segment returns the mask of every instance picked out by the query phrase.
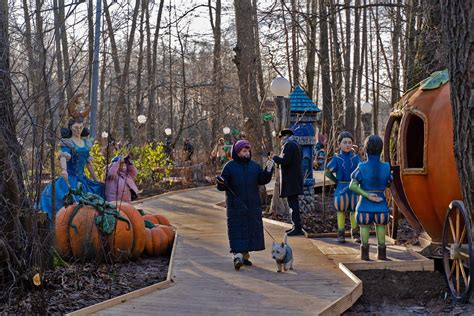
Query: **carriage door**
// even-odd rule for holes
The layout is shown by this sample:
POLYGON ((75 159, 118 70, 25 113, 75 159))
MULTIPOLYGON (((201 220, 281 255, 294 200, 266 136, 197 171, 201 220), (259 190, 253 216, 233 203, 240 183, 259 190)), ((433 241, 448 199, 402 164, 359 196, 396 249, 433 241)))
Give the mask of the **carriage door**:
POLYGON ((402 151, 399 156, 401 160, 402 172, 405 174, 409 173, 416 174, 426 174, 426 132, 425 119, 423 114, 417 111, 410 111, 405 114, 403 125, 404 127, 402 133, 398 138, 403 137, 403 141, 401 143, 402 151))

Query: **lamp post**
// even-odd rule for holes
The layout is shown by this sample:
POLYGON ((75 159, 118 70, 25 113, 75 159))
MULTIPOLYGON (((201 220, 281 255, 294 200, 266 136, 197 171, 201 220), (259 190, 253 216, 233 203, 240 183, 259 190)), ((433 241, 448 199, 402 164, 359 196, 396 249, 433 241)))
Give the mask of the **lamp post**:
POLYGON ((141 143, 141 134, 142 134, 141 130, 145 123, 146 123, 147 119, 148 118, 144 115, 142 114, 137 116, 137 121, 139 125, 138 126, 138 141, 140 145, 141 143))
POLYGON ((371 115, 373 107, 368 101, 366 101, 362 104, 361 108, 362 116, 362 120, 364 128, 364 139, 371 134, 372 128, 370 121, 371 123, 371 115))
POLYGON ((286 78, 282 77, 276 77, 272 82, 270 86, 270 90, 275 97, 274 101, 275 103, 275 129, 278 133, 282 129, 288 126, 289 118, 289 99, 285 98, 290 94, 291 89, 290 82, 286 78))
MULTIPOLYGON (((270 89, 271 92, 274 96, 274 130, 272 134, 275 138, 282 129, 288 127, 290 114, 290 103, 287 97, 290 94, 291 88, 290 82, 284 77, 277 77, 271 82, 270 89)), ((272 212, 279 214, 283 214, 287 213, 287 201, 279 197, 279 194, 273 194, 270 208, 272 212)), ((280 173, 278 170, 275 174, 275 181, 274 192, 280 192, 280 173)), ((281 149, 280 141, 276 140, 273 144, 273 151, 275 154, 279 154, 281 149)))
POLYGON ((171 136, 172 132, 171 128, 165 128, 165 130, 164 131, 166 136, 164 150, 165 148, 165 154, 172 162, 173 160, 173 146, 171 140, 171 136))

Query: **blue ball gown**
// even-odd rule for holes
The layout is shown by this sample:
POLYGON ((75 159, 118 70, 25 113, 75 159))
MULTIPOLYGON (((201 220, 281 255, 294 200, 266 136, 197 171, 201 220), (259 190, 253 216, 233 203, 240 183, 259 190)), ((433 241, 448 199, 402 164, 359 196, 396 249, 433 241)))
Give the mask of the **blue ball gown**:
MULTIPOLYGON (((84 139, 84 146, 80 147, 70 138, 65 139, 61 139, 61 150, 60 157, 65 157, 67 160, 67 164, 68 180, 71 188, 76 189, 80 182, 82 186, 82 192, 88 192, 93 193, 105 198, 104 184, 99 182, 94 181, 86 177, 84 170, 88 162, 92 160, 90 153, 90 149, 92 145, 89 139, 84 139)), ((69 191, 67 183, 60 175, 55 181, 55 214, 63 207, 63 198, 69 191)), ((39 208, 43 211, 47 213, 49 218, 52 219, 52 182, 43 191, 40 198, 39 208)))

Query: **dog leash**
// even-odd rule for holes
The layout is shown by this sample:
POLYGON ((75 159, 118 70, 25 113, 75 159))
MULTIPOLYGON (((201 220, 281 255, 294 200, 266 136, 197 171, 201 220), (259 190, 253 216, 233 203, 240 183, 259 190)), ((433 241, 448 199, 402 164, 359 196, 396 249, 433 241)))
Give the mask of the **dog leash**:
MULTIPOLYGON (((245 209, 249 211, 249 209, 244 202, 239 199, 239 198, 228 185, 224 182, 223 185, 233 194, 237 201, 238 200, 245 208, 245 209)), ((265 227, 265 225, 262 225, 264 230, 272 239, 272 240, 276 242, 276 240, 273 236, 265 227)))

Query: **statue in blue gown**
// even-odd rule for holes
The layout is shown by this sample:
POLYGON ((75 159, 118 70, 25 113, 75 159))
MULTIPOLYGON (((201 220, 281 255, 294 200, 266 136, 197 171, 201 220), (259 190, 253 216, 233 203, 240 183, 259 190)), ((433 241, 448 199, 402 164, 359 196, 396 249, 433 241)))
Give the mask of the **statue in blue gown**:
MULTIPOLYGON (((75 111, 75 105, 68 107, 70 115, 73 117, 68 124, 68 128, 61 131, 63 137, 60 142, 61 150, 59 157, 61 161, 62 176, 57 177, 54 182, 55 188, 55 214, 63 207, 63 198, 69 191, 69 186, 73 189, 77 189, 80 182, 82 188, 82 192, 88 192, 93 193, 105 198, 104 184, 90 179, 85 174, 85 167, 92 162, 92 158, 90 155, 90 151, 92 144, 88 136, 88 130, 84 128, 82 122, 87 113, 75 111), (79 144, 82 138, 83 144, 79 144), (63 157, 66 162, 64 163, 63 157)), ((53 183, 50 183, 42 192, 39 203, 39 208, 43 211, 47 213, 49 218, 53 219, 52 187, 53 183)), ((77 102, 77 97, 71 102, 77 102)), ((93 178, 95 178, 94 172, 92 171, 93 178)))

